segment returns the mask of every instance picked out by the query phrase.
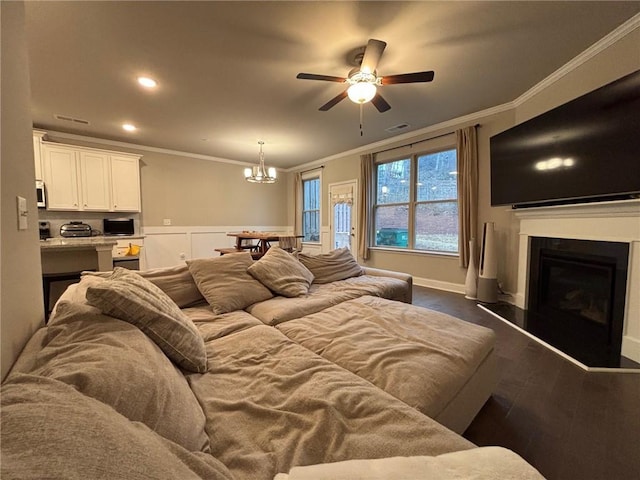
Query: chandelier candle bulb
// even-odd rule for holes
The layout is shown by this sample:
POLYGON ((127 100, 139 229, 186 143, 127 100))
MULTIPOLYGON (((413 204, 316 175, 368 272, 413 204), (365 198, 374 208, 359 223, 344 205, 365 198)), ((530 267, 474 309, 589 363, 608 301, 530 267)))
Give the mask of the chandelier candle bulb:
POLYGON ((276 182, 276 169, 273 167, 266 168, 264 164, 264 154, 261 146, 264 145, 264 141, 257 141, 260 146, 259 157, 259 164, 250 168, 245 168, 244 171, 245 180, 251 183, 266 183, 268 184, 276 182))

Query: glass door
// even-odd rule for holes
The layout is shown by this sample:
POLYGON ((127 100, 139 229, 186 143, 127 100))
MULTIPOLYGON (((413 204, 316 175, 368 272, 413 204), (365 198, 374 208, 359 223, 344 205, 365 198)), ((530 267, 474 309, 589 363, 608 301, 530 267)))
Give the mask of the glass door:
POLYGON ((353 251, 357 249, 356 230, 356 191, 357 185, 356 181, 350 181, 329 185, 329 193, 331 210, 331 249, 334 249, 346 247, 353 251))

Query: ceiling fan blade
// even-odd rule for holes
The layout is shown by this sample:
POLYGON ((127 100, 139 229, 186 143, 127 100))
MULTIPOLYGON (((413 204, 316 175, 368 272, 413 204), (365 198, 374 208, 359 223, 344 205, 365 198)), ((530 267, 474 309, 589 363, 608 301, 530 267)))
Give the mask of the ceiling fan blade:
POLYGON ((378 111, 381 113, 388 111, 391 107, 382 96, 378 93, 376 93, 376 94, 371 101, 378 111))
POLYGON ((366 73, 374 73, 377 67, 378 63, 387 44, 382 41, 374 39, 370 39, 367 44, 361 64, 360 71, 366 73))
POLYGON ((393 75, 382 77, 381 84, 386 85, 408 83, 431 82, 434 78, 434 71, 426 71, 424 72, 419 72, 403 74, 393 75))
POLYGON ((345 98, 347 97, 347 92, 346 90, 341 93, 319 108, 320 111, 326 111, 328 110, 337 104, 345 98))
POLYGON ((316 80, 325 81, 330 81, 344 83, 347 79, 343 77, 338 77, 325 75, 321 75, 306 73, 300 73, 295 77, 298 79, 316 80))

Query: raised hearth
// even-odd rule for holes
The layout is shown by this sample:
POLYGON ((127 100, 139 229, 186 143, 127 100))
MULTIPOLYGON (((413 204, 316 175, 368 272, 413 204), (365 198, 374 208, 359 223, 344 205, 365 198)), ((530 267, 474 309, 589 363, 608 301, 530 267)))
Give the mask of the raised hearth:
POLYGON ((535 208, 517 211, 515 215, 520 219, 520 232, 518 272, 518 289, 514 297, 515 306, 523 313, 509 316, 519 318, 514 323, 532 335, 557 348, 585 365, 593 367, 616 368, 627 359, 640 365, 640 200, 627 201, 535 208))
POLYGON ((480 307, 532 336, 565 355, 589 370, 598 371, 612 369, 631 371, 640 373, 640 363, 632 360, 619 353, 616 355, 601 345, 588 334, 584 335, 569 334, 562 336, 554 336, 551 340, 546 334, 550 330, 549 319, 534 313, 526 311, 512 304, 504 302, 499 302, 495 304, 481 304, 480 307))

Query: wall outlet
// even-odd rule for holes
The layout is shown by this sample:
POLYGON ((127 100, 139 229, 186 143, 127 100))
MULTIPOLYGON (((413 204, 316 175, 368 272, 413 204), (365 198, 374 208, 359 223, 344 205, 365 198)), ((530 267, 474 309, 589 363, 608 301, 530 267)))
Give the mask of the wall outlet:
POLYGON ((163 219, 163 225, 166 226, 170 226, 171 224, 171 219, 163 219))

